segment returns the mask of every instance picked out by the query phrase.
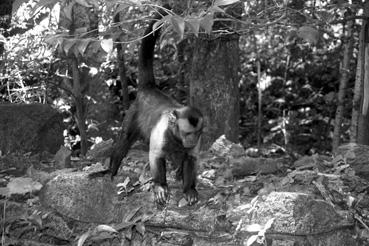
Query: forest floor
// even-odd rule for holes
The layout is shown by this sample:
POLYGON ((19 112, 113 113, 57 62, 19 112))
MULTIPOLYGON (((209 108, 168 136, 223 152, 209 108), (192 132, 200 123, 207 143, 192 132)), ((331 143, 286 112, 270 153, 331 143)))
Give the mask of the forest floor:
POLYGON ((180 182, 174 180, 174 170, 167 171, 171 196, 166 206, 159 206, 153 202, 147 151, 141 147, 131 150, 116 179, 112 182, 108 176, 90 180, 87 173, 103 167, 105 160, 72 158, 69 168, 57 166, 52 155, 9 155, 0 157, 0 202, 3 212, 1 216, 2 245, 188 245, 289 245, 293 243, 300 245, 369 245, 369 197, 367 193, 369 182, 362 177, 367 177, 365 168, 368 163, 369 150, 366 146, 348 145, 340 148, 340 153, 333 157, 320 155, 306 156, 294 159, 274 146, 261 152, 254 149, 245 150, 237 145, 220 138, 209 151, 201 153, 198 171, 198 180, 199 202, 193 206, 188 206, 182 195, 180 182))

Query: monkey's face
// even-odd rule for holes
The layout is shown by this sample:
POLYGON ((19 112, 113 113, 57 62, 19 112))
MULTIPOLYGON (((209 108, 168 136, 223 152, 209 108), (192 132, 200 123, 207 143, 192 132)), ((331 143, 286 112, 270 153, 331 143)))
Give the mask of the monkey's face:
POLYGON ((196 126, 194 126, 190 123, 188 119, 178 119, 177 123, 178 129, 178 134, 180 138, 182 141, 183 146, 186 148, 193 148, 197 145, 202 134, 202 118, 198 121, 196 126))
POLYGON ((182 143, 185 148, 192 148, 196 146, 200 138, 202 132, 201 131, 193 132, 187 133, 189 132, 184 132, 180 131, 180 136, 182 140, 182 143))

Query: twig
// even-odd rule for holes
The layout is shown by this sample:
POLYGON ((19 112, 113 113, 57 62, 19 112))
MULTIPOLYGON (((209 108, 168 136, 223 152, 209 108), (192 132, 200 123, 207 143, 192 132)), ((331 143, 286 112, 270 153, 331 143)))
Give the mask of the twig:
POLYGON ((3 222, 2 235, 1 242, 2 246, 6 245, 5 244, 5 226, 6 210, 6 200, 7 202, 6 198, 4 201, 3 210, 3 222))
POLYGON ((335 207, 334 202, 333 204, 333 200, 331 196, 322 183, 314 181, 312 182, 320 192, 323 197, 325 200, 326 201, 333 207, 335 207))
POLYGON ((13 167, 3 170, 0 171, 0 174, 4 173, 8 173, 9 171, 13 171, 18 170, 16 168, 13 167))
POLYGON ((359 223, 363 225, 366 230, 369 231, 369 226, 366 225, 362 219, 358 214, 355 214, 354 217, 359 223))

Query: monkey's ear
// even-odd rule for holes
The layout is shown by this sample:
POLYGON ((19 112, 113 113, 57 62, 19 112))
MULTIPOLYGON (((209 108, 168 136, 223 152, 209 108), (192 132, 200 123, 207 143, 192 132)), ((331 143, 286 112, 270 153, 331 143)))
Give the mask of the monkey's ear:
POLYGON ((174 109, 172 113, 175 118, 178 119, 180 118, 180 112, 178 110, 174 109))
POLYGON ((175 110, 171 111, 167 114, 169 124, 173 126, 176 125, 177 119, 178 121, 179 114, 180 113, 175 110))

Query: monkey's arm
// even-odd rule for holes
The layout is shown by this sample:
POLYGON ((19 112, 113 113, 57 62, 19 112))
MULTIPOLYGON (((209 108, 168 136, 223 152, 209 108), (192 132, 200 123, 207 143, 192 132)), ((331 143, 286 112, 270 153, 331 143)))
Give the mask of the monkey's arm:
POLYGON ((152 176, 154 184, 154 190, 155 200, 160 204, 165 204, 168 197, 168 189, 166 177, 166 163, 165 158, 166 154, 164 150, 164 147, 166 143, 165 133, 168 127, 168 120, 164 113, 160 119, 154 127, 150 136, 150 148, 149 155, 150 169, 152 176))
POLYGON ((191 205, 197 202, 198 200, 198 193, 196 189, 196 166, 197 158, 193 156, 189 155, 187 155, 183 161, 183 192, 188 203, 191 205))

